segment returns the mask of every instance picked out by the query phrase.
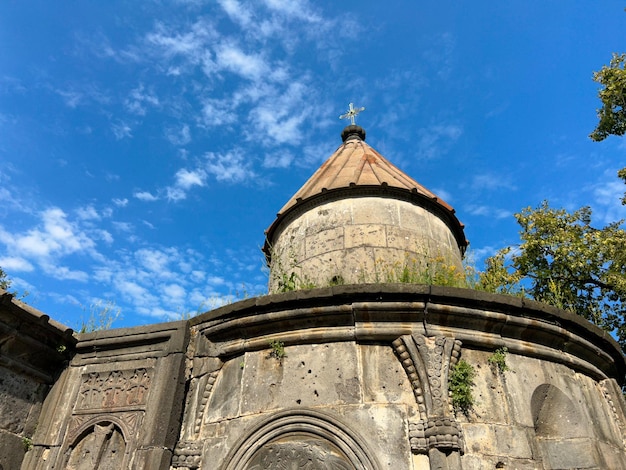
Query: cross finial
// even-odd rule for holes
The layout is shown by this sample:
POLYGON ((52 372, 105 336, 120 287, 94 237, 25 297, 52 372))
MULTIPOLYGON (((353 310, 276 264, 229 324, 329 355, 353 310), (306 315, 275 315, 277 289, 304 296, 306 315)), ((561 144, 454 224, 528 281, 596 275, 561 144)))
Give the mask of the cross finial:
POLYGON ((361 112, 365 110, 365 107, 358 108, 354 108, 353 103, 349 103, 349 107, 348 111, 344 114, 340 115, 339 119, 345 119, 350 118, 351 122, 351 125, 355 125, 355 117, 361 112))

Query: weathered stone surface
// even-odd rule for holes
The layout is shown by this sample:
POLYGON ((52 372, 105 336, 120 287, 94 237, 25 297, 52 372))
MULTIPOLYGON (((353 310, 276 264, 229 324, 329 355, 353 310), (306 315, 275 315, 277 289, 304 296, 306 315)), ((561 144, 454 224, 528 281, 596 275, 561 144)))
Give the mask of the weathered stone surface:
POLYGON ((25 444, 24 437, 0 429, 0 469, 4 470, 19 469, 25 455, 25 444))
POLYGON ((538 443, 545 469, 574 469, 599 468, 600 460, 596 449, 591 440, 584 438, 562 440, 541 439, 538 443))
POLYGON ((363 402, 368 403, 384 403, 413 404, 413 392, 405 372, 389 346, 369 345, 359 345, 359 350, 363 391, 363 402))
POLYGON ((450 228, 435 215, 422 207, 400 199, 373 197, 359 197, 326 202, 311 206, 309 211, 294 217, 285 228, 273 234, 274 239, 270 242, 272 263, 270 275, 270 292, 276 292, 282 279, 294 272, 302 279, 319 286, 324 286, 334 277, 340 278, 347 283, 360 283, 381 282, 381 273, 387 275, 397 261, 406 265, 409 260, 413 269, 421 269, 434 261, 441 266, 454 266, 461 270, 461 252, 457 241, 450 228))

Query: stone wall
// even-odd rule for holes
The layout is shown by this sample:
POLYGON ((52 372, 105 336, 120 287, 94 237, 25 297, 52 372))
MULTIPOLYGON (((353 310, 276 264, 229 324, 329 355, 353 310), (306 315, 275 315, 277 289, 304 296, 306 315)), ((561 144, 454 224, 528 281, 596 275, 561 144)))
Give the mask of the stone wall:
POLYGON ((298 277, 297 282, 310 283, 319 287, 338 284, 397 282, 406 266, 409 275, 426 274, 421 282, 427 282, 427 276, 454 266, 458 274, 462 269, 462 256, 458 243, 451 230, 439 216, 422 207, 403 200, 377 197, 345 198, 316 205, 292 220, 284 222, 285 227, 271 242, 270 292, 278 292, 280 283, 294 272, 298 277))
MULTIPOLYGON (((314 469, 473 469, 496 468, 535 469, 579 468, 626 469, 626 415, 620 387, 626 372, 624 357, 613 338, 576 316, 535 302, 461 289, 395 284, 341 286, 252 298, 204 314, 188 321, 80 335, 73 357, 47 397, 22 469, 87 469, 260 470, 306 462, 314 469), (466 414, 454 409, 448 390, 449 371, 462 359, 474 367, 474 407, 466 414), (506 346, 506 370, 500 370, 489 360, 495 350, 506 346)), ((20 416, 20 422, 32 423, 36 420, 20 416)))
POLYGON ((80 335, 75 355, 47 399, 33 439, 34 448, 27 453, 22 468, 27 469, 148 469, 161 470, 169 468, 175 443, 178 436, 185 388, 185 355, 188 339, 188 330, 185 321, 136 328, 112 330, 80 335))
POLYGON ((26 452, 30 447, 44 400, 50 388, 66 365, 76 342, 72 335, 72 330, 60 324, 50 320, 48 316, 15 299, 7 291, 0 290, 0 470, 11 470, 19 467, 26 452))

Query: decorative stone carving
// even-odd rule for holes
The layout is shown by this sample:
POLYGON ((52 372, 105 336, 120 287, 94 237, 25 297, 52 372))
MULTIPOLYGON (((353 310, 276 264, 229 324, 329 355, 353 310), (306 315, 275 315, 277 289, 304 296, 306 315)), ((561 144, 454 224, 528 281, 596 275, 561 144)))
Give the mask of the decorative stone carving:
POLYGON ((460 426, 454 419, 448 418, 436 418, 429 420, 422 420, 415 422, 409 423, 409 436, 412 452, 417 453, 426 454, 430 448, 435 448, 444 450, 451 450, 462 451, 462 434, 460 426))
POLYGON ((288 469, 317 470, 349 470, 354 468, 340 452, 328 443, 318 439, 296 439, 283 442, 271 442, 258 450, 246 470, 288 469))
POLYGON ((624 416, 619 403, 618 402, 621 398, 619 395, 621 391, 619 387, 614 379, 605 379, 600 382, 601 389, 604 396, 607 401, 612 413, 612 416, 620 431, 624 448, 626 448, 626 429, 624 425, 624 416))
POLYGON ((85 429, 90 427, 101 421, 111 422, 118 426, 122 431, 124 435, 135 435, 138 428, 142 420, 143 412, 137 411, 133 412, 120 412, 113 415, 105 414, 81 414, 72 416, 68 429, 68 435, 66 441, 72 445, 77 441, 79 435, 83 433, 85 429))
POLYGON ((200 431, 202 420, 205 410, 207 404, 211 395, 212 390, 220 371, 218 370, 210 373, 200 378, 198 383, 203 389, 201 397, 199 397, 199 406, 197 406, 194 421, 194 433, 197 435, 200 431))
POLYGON ((449 370, 452 365, 456 364, 460 355, 461 342, 452 338, 442 336, 431 337, 416 334, 402 336, 394 341, 392 345, 406 372, 413 389, 421 420, 409 424, 409 435, 412 451, 416 453, 425 453, 434 448, 445 451, 449 450, 462 451, 463 445, 461 429, 454 416, 449 398, 448 385, 449 370))
POLYGON ((188 442, 179 442, 174 450, 174 454, 172 460, 172 467, 179 470, 195 470, 199 468, 201 464, 202 452, 202 442, 188 442))
POLYGON ((80 412, 88 410, 93 410, 136 407, 145 405, 152 378, 153 372, 152 368, 140 368, 120 371, 92 372, 83 375, 75 411, 80 412))
POLYGON ((68 470, 114 470, 123 468, 126 447, 126 443, 123 435, 120 430, 114 423, 108 422, 103 422, 93 426, 82 438, 75 446, 68 449, 67 463, 63 467, 68 470))
POLYGON ((224 470, 263 470, 267 469, 310 470, 326 469, 343 470, 351 469, 366 470, 379 470, 381 467, 367 447, 364 440, 334 417, 314 410, 300 408, 278 412, 267 417, 257 424, 242 438, 234 446, 226 461, 224 470))

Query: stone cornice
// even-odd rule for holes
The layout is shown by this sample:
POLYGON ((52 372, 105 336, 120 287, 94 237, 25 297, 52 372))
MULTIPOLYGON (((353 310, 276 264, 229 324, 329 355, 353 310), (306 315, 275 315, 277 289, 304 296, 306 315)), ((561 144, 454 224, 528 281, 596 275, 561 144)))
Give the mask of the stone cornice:
POLYGON ((211 311, 190 320, 204 339, 198 343, 198 353, 214 356, 231 357, 247 351, 266 349, 270 340, 280 340, 286 345, 336 341, 391 342, 400 336, 415 333, 427 336, 449 336, 462 341, 464 347, 491 350, 504 346, 512 353, 561 363, 597 379, 614 378, 622 384, 626 370, 626 362, 618 344, 609 334, 576 315, 536 302, 516 297, 492 294, 466 289, 404 284, 364 284, 298 291, 252 298, 211 311))

